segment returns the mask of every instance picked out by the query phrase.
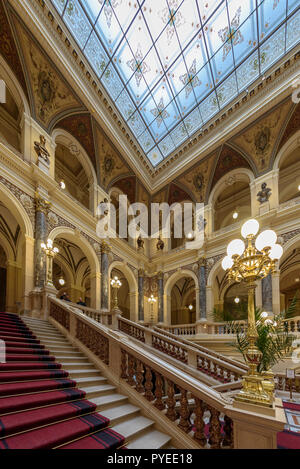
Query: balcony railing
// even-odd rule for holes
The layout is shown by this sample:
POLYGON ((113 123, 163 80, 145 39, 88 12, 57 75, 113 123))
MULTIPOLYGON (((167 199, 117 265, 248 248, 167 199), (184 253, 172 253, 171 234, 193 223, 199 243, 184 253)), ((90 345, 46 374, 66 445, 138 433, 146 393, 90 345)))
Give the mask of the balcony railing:
POLYGON ((236 321, 231 323, 225 322, 208 322, 210 321, 204 323, 175 325, 167 326, 159 326, 163 330, 169 332, 177 336, 194 336, 198 334, 202 334, 227 335, 235 334, 238 329, 242 331, 247 331, 247 321, 236 321))
MULTIPOLYGON (((203 383, 183 369, 165 359, 162 354, 159 358, 153 353, 156 348, 163 350, 167 357, 174 354, 179 363, 199 365, 199 361, 203 356, 198 350, 150 329, 138 325, 134 327, 131 322, 119 317, 118 322, 121 331, 137 339, 133 341, 124 340, 124 336, 117 333, 105 325, 87 316, 88 311, 80 310, 49 295, 48 300, 49 314, 52 321, 59 325, 61 331, 78 347, 83 351, 87 350, 95 356, 98 361, 100 369, 107 370, 123 391, 131 389, 131 397, 140 402, 145 402, 145 408, 151 404, 153 408, 152 416, 159 419, 160 425, 164 425, 172 437, 184 448, 205 448, 210 449, 240 448, 249 445, 249 438, 257 441, 257 431, 274 435, 283 429, 285 422, 283 417, 275 419, 263 414, 258 417, 256 413, 238 409, 232 405, 231 399, 203 383), (249 432, 249 415, 258 420, 252 438, 249 432), (240 438, 241 431, 247 431, 247 441, 240 438)), ((219 363, 214 357, 209 364, 207 355, 205 367, 213 372, 212 366, 218 365, 226 371, 234 369, 229 364, 219 363)), ((276 443, 276 436, 268 438, 267 447, 273 447, 276 443)))

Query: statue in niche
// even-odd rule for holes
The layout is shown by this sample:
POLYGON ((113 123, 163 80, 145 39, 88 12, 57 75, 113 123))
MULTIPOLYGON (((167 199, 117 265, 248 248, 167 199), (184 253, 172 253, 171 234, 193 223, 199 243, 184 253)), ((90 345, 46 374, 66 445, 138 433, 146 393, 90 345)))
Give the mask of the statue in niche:
POLYGON ((162 241, 160 235, 157 240, 157 242, 156 246, 158 251, 162 250, 161 251, 164 249, 164 244, 163 239, 162 241))
POLYGON ((144 247, 144 241, 142 237, 141 236, 140 234, 139 237, 137 239, 137 243, 138 249, 143 249, 144 247))
POLYGON ((272 189, 268 188, 266 183, 264 183, 261 185, 261 189, 257 194, 258 199, 257 200, 262 204, 268 201, 272 193, 272 189))
POLYGON ((44 136, 42 135, 40 135, 40 142, 34 142, 34 147, 39 159, 41 159, 45 161, 49 166, 50 163, 50 154, 46 148, 45 146, 46 144, 46 140, 44 136))
POLYGON ((205 217, 204 219, 202 215, 200 215, 197 222, 198 230, 201 234, 202 231, 205 231, 207 225, 207 221, 205 217))

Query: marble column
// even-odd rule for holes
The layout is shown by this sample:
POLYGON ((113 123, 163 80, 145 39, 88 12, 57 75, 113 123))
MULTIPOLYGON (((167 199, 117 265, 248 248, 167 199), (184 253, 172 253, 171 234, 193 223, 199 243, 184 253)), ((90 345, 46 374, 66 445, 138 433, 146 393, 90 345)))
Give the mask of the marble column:
POLYGON ((158 321, 159 323, 163 323, 164 321, 164 284, 163 273, 161 272, 159 272, 157 277, 158 279, 158 321))
POLYGON ((263 279, 262 280, 262 307, 263 311, 269 312, 269 313, 273 311, 273 297, 272 280, 272 276, 270 273, 268 276, 263 279))
POLYGON ((108 277, 109 263, 108 254, 110 250, 110 249, 109 245, 105 242, 103 241, 101 245, 101 310, 105 311, 109 311, 110 310, 109 303, 109 275, 108 277))
POLYGON ((145 276, 144 270, 140 269, 138 272, 138 320, 140 321, 144 321, 144 274, 145 276))
POLYGON ((207 313, 206 292, 206 260, 205 258, 201 258, 198 263, 198 271, 199 293, 199 312, 197 315, 196 320, 197 322, 198 320, 205 321, 207 318, 207 313), (199 317, 198 316, 199 313, 199 317))
POLYGON ((280 271, 277 271, 272 274, 272 296, 273 310, 273 314, 276 315, 280 313, 281 311, 280 291, 280 271))
POLYGON ((47 266, 46 260, 46 256, 41 247, 41 243, 46 243, 47 241, 48 224, 47 217, 51 204, 50 202, 42 198, 38 192, 36 192, 35 197, 36 206, 35 229, 35 287, 42 288, 46 285, 47 266))

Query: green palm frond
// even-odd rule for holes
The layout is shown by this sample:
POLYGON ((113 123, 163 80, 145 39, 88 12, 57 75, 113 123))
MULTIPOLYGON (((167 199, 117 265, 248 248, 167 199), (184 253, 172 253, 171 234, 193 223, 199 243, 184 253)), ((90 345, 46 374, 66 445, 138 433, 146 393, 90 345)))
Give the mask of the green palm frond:
MULTIPOLYGON (((291 303, 288 310, 275 316, 271 322, 265 321, 262 316, 262 312, 259 308, 255 310, 255 317, 258 336, 256 341, 256 345, 262 354, 261 362, 258 367, 259 372, 270 370, 275 364, 284 359, 287 353, 291 348, 292 342, 294 338, 293 335, 289 334, 285 326, 285 319, 294 315, 296 309, 298 298, 296 296, 291 303)), ((237 326, 231 321, 228 326, 236 328, 236 343, 230 344, 239 351, 243 355, 244 359, 249 343, 247 333, 241 325, 237 326)))

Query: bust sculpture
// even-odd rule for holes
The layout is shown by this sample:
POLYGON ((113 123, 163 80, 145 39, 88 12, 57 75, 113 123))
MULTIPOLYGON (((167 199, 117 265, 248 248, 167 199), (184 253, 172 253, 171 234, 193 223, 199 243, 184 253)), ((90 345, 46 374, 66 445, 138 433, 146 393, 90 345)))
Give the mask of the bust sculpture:
POLYGON ((270 188, 268 188, 266 183, 264 183, 261 185, 261 189, 257 194, 258 199, 257 200, 262 204, 268 201, 271 195, 272 191, 270 188))

